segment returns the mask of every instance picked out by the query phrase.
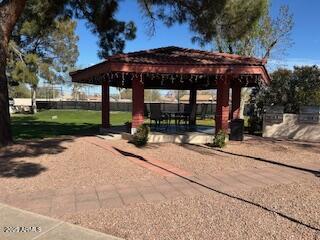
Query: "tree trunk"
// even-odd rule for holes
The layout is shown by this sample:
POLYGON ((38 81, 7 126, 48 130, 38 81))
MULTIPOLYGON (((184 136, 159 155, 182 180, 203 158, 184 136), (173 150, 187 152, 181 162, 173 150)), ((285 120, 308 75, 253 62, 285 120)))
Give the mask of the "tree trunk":
POLYGON ((5 146, 11 143, 12 143, 12 138, 10 122, 9 104, 8 89, 8 83, 6 75, 6 58, 5 51, 6 45, 2 44, 0 44, 0 146, 5 146))
POLYGON ((121 100, 121 89, 119 87, 118 92, 119 90, 119 95, 118 100, 121 100))
POLYGON ((9 1, 3 1, 0 5, 0 146, 4 146, 9 144, 12 142, 12 138, 10 122, 9 104, 8 87, 8 83, 6 75, 7 52, 9 40, 14 27, 18 19, 21 15, 25 7, 26 0, 13 0, 9 1))
POLYGON ((36 86, 32 86, 31 89, 31 110, 32 114, 38 113, 37 112, 36 97, 36 86))
POLYGON ((245 106, 246 102, 248 102, 250 98, 251 89, 247 88, 242 88, 241 95, 240 112, 240 118, 242 119, 244 118, 244 114, 245 106))

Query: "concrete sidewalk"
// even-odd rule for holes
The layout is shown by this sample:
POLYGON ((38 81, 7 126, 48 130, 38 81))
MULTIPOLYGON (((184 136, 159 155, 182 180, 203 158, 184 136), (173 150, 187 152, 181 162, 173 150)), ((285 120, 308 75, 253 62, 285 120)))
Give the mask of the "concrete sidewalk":
POLYGON ((44 216, 9 206, 8 205, 0 204, 0 240, 31 240, 35 239, 40 240, 44 239, 49 240, 110 240, 121 239, 116 237, 108 235, 88 229, 44 216))

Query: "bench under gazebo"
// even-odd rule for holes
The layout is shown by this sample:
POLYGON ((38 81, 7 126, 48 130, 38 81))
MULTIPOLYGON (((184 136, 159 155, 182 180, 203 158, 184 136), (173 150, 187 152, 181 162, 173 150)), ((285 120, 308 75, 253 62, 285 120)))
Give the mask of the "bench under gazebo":
POLYGON ((109 97, 110 87, 124 88, 132 88, 132 126, 131 133, 134 133, 137 127, 144 123, 144 89, 190 90, 190 97, 189 102, 190 108, 190 123, 195 125, 196 113, 197 90, 202 90, 217 89, 217 100, 215 118, 215 132, 222 130, 228 130, 229 124, 229 120, 240 118, 241 87, 253 87, 260 83, 265 84, 269 83, 270 79, 266 69, 264 60, 255 58, 223 53, 211 52, 175 47, 171 47, 167 47, 110 56, 100 63, 81 70, 70 73, 73 82, 98 85, 102 85, 102 128, 107 130, 110 126, 110 116, 109 97), (230 89, 232 89, 231 94, 231 113, 229 107, 230 89))

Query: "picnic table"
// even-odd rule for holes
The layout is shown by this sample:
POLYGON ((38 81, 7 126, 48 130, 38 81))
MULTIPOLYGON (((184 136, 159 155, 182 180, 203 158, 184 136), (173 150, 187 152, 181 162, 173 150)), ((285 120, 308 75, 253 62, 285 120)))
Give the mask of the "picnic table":
POLYGON ((174 120, 175 124, 176 127, 181 125, 182 121, 186 127, 190 122, 190 118, 191 114, 188 112, 163 112, 164 118, 167 119, 167 126, 169 126, 170 125, 172 120, 174 120))

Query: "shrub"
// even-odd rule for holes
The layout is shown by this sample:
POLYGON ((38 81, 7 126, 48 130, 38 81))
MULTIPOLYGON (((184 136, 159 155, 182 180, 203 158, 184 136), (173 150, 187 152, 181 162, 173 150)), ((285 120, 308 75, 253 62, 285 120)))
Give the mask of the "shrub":
POLYGON ((222 148, 226 145, 226 141, 227 133, 224 131, 220 130, 216 135, 213 141, 213 146, 216 147, 222 148))
POLYGON ((148 136, 150 131, 149 127, 145 124, 141 124, 143 125, 139 126, 133 136, 132 142, 135 146, 140 147, 146 145, 148 141, 148 136))

